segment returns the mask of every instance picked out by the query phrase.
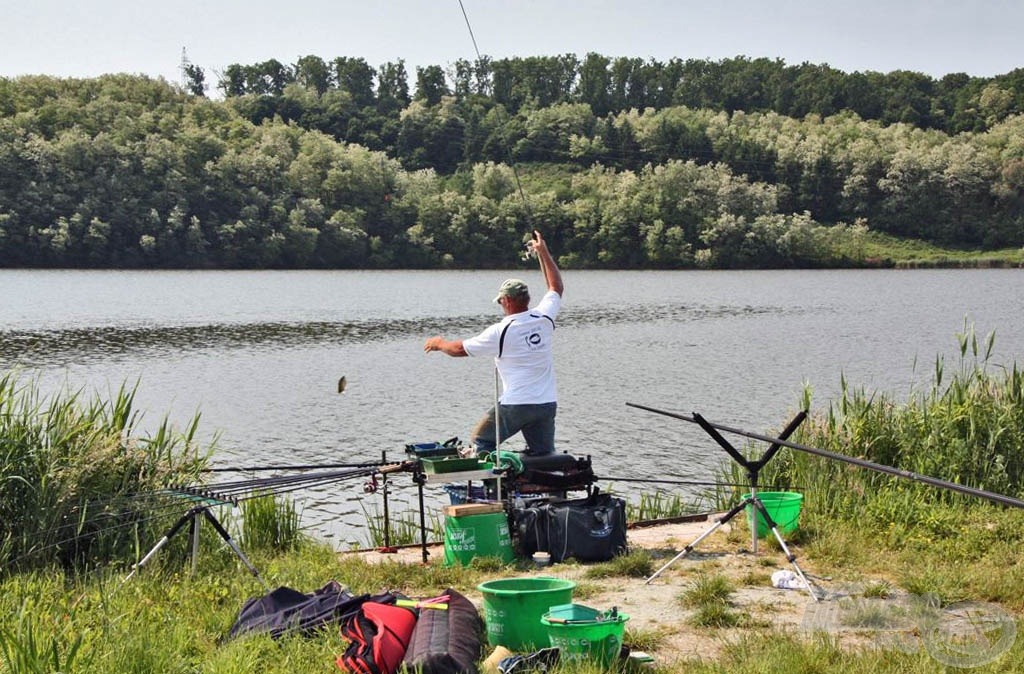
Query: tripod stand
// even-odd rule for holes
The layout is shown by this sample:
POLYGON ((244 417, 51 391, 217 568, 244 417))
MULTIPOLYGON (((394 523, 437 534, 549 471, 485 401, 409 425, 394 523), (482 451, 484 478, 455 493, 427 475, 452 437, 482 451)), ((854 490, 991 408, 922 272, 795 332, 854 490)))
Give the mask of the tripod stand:
POLYGON ((122 582, 122 585, 134 576, 136 572, 148 562, 186 523, 190 523, 190 530, 192 534, 192 552, 193 568, 195 567, 198 551, 200 516, 204 517, 212 526, 254 576, 269 592, 270 588, 260 576, 258 571, 245 556, 227 531, 210 511, 208 505, 195 505, 186 512, 161 538, 156 544, 135 566, 122 582))
MULTIPOLYGON (((752 506, 761 516, 777 540, 788 561, 792 564, 798 577, 816 602, 820 599, 810 582, 796 563, 796 557, 790 551, 778 530, 776 522, 772 519, 757 493, 757 489, 760 471, 775 455, 783 446, 778 442, 774 442, 759 460, 751 460, 747 458, 735 448, 708 422, 701 415, 694 413, 693 420, 698 424, 728 453, 730 457, 745 469, 750 483, 750 494, 720 518, 711 528, 704 532, 678 554, 655 572, 644 583, 648 584, 675 562, 690 553, 700 542, 729 521, 748 506, 752 506)), ((807 416, 805 411, 801 411, 785 428, 778 439, 784 441, 791 435, 807 416)), ((752 522, 751 531, 751 550, 756 555, 758 546, 758 534, 756 525, 752 522)))

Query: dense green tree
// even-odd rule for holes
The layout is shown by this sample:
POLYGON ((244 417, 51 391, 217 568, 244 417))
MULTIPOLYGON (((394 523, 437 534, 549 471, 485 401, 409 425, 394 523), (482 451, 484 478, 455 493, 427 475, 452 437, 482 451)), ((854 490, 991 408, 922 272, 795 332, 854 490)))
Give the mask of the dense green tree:
POLYGON ((577 96, 579 101, 588 105, 596 117, 604 117, 612 110, 611 89, 610 58, 592 52, 587 54, 580 68, 579 83, 577 89, 577 96))
POLYGON ((426 67, 417 67, 417 74, 416 91, 413 99, 424 102, 429 106, 439 105, 443 96, 450 95, 446 82, 444 71, 438 66, 428 66, 426 67))
POLYGON ((294 67, 295 81, 302 86, 311 89, 321 96, 334 84, 334 77, 329 66, 321 57, 314 55, 308 55, 299 58, 294 67))
POLYGON ((373 105, 375 100, 374 87, 375 71, 363 58, 340 57, 333 60, 332 64, 334 71, 334 79, 339 88, 347 92, 356 106, 365 107, 373 105))
POLYGON ((183 67, 185 80, 185 89, 194 96, 205 96, 206 88, 205 72, 202 68, 191 63, 185 63, 183 67))
POLYGON ((377 109, 381 114, 395 113, 405 108, 410 102, 406 69, 403 60, 385 63, 378 69, 377 82, 377 109))

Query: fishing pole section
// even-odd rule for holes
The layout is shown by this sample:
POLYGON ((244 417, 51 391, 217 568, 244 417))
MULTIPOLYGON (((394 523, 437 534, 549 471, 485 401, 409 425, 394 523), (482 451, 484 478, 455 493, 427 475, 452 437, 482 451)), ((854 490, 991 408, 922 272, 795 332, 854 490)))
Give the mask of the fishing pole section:
MULTIPOLYGON (((386 451, 382 451, 380 463, 272 465, 215 467, 203 471, 210 474, 275 472, 284 474, 190 485, 176 485, 152 495, 165 501, 162 509, 185 506, 186 510, 147 553, 134 565, 122 584, 134 577, 173 537, 189 525, 192 566, 195 572, 198 557, 200 524, 205 520, 259 582, 268 587, 259 573, 211 510, 216 507, 236 507, 246 500, 275 496, 352 479, 365 479, 361 490, 367 495, 380 493, 383 500, 383 544, 375 549, 379 553, 395 553, 399 549, 391 543, 390 477, 400 473, 409 474, 417 490, 422 561, 428 564, 429 558, 424 487, 430 482, 465 483, 466 503, 470 505, 473 483, 487 484, 496 482, 499 486, 492 495, 498 500, 509 493, 502 486, 501 478, 506 478, 505 487, 515 484, 524 489, 520 476, 532 474, 517 453, 499 450, 482 457, 460 457, 459 450, 463 448, 456 436, 443 443, 417 443, 404 446, 408 458, 399 462, 389 461, 386 451)), ((579 486, 589 489, 594 478, 589 457, 581 459, 562 454, 544 462, 554 461, 569 472, 571 484, 561 483, 550 487, 557 490, 579 486)), ((534 485, 535 489, 549 491, 548 485, 534 485)))
MULTIPOLYGON (((815 601, 821 601, 821 592, 798 566, 795 557, 786 545, 775 523, 757 495, 759 471, 784 447, 928 485, 992 501, 1002 505, 1024 508, 1024 501, 1008 496, 852 457, 790 441, 789 437, 807 417, 807 411, 800 411, 777 437, 710 422, 699 414, 686 415, 628 402, 627 406, 697 424, 736 462, 745 469, 749 482, 749 494, 738 504, 717 520, 715 525, 703 533, 677 555, 650 576, 644 583, 648 584, 676 561, 690 553, 698 543, 726 523, 749 505, 757 510, 771 530, 788 560, 794 568, 796 575, 815 601), (731 433, 751 439, 769 443, 769 448, 758 460, 752 460, 744 456, 724 438, 721 432, 731 433)), ((752 526, 752 550, 757 553, 757 529, 752 526)))
POLYGON ((133 567, 122 583, 127 582, 159 552, 188 523, 190 532, 192 565, 195 572, 198 557, 200 524, 204 520, 209 523, 220 537, 256 579, 269 590, 269 586, 211 510, 215 507, 236 507, 242 502, 250 499, 281 495, 289 492, 357 478, 367 478, 362 491, 368 495, 381 490, 384 497, 384 546, 379 550, 392 553, 395 549, 390 545, 390 533, 387 478, 389 474, 402 471, 416 473, 423 470, 418 461, 387 462, 386 452, 382 452, 382 463, 247 466, 206 469, 210 473, 280 471, 314 471, 197 485, 179 485, 160 491, 157 495, 175 503, 187 505, 187 509, 156 543, 133 567))
MULTIPOLYGON (((689 419, 700 426, 729 456, 733 460, 743 468, 749 481, 749 491, 747 496, 716 520, 715 524, 701 534, 697 538, 645 580, 645 584, 649 584, 673 564, 693 551, 700 542, 712 534, 750 506, 758 512, 776 539, 787 560, 793 567, 797 577, 814 601, 821 601, 820 593, 797 563, 795 554, 789 549, 774 520, 758 495, 759 478, 760 472, 776 455, 782 447, 781 443, 793 433, 807 417, 806 411, 801 411, 790 422, 759 459, 754 460, 745 456, 723 437, 714 426, 698 414, 689 419)), ((756 526, 751 526, 751 552, 757 555, 758 547, 758 532, 756 526)), ((644 408, 654 412, 653 408, 644 408)))

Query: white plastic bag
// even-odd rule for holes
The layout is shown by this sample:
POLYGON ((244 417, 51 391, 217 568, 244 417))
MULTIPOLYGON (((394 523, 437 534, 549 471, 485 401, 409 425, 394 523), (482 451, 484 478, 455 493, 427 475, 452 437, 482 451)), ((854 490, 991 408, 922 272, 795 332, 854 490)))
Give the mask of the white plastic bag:
POLYGON ((773 573, 771 577, 772 585, 777 588, 786 589, 807 589, 807 583, 793 572, 788 570, 780 570, 773 573))

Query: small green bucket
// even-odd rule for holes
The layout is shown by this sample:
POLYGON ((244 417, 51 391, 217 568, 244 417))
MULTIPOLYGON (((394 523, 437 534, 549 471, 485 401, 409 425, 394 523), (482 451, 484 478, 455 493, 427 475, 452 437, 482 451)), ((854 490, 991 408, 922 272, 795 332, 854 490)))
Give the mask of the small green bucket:
POLYGON ((550 577, 527 577, 491 580, 476 586, 482 594, 487 637, 490 646, 503 646, 513 651, 527 652, 547 647, 549 643, 547 628, 540 622, 543 615, 552 607, 570 602, 576 582, 550 577))
POLYGON ((445 520, 444 548, 445 554, 445 566, 468 566, 474 557, 497 557, 503 562, 509 563, 515 558, 506 514, 502 512, 461 516, 459 517, 447 516, 445 520))
MULTIPOLYGON (((766 492, 756 492, 772 520, 774 520, 781 534, 793 533, 798 527, 803 495, 797 492, 766 492)), ((757 536, 761 538, 767 536, 771 530, 760 512, 756 512, 757 518, 757 536)), ((748 525, 752 526, 751 522, 756 510, 752 504, 747 504, 746 511, 748 525)), ((743 494, 743 499, 749 498, 750 494, 743 494)))
POLYGON ((546 626, 550 645, 559 649, 559 662, 569 662, 592 661, 605 668, 616 661, 620 653, 623 641, 625 622, 629 620, 629 616, 614 609, 610 611, 601 611, 578 604, 567 604, 553 607, 542 617, 541 622, 546 626))

